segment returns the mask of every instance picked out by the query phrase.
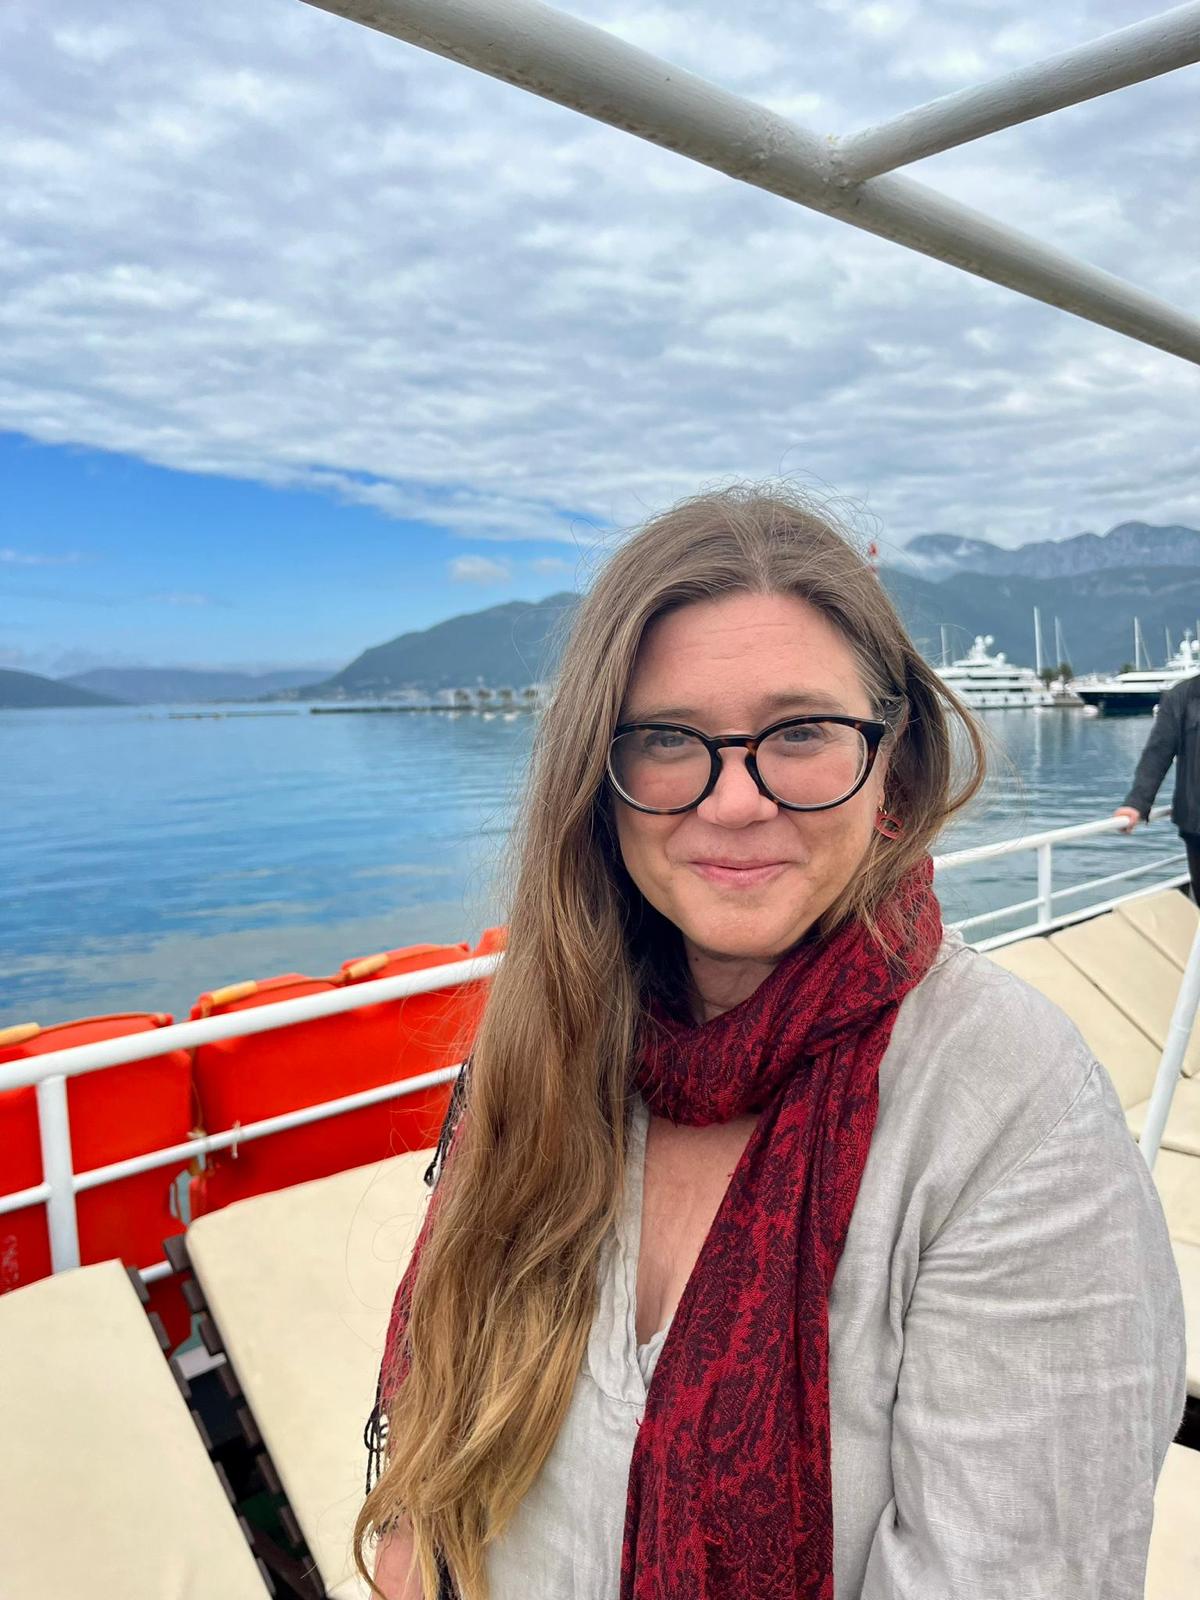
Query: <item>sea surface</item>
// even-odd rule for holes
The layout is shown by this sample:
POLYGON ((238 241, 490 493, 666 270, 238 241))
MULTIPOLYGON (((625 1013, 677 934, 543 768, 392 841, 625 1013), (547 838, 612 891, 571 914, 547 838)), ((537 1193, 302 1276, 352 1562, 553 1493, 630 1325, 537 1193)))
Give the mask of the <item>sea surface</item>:
MULTIPOLYGON (((198 993, 227 983, 285 972, 330 974, 346 959, 417 942, 470 941, 506 916, 501 866, 536 725, 529 713, 310 714, 306 708, 257 711, 170 707, 0 712, 0 1026, 125 1010, 165 1011, 184 1017, 198 993)), ((1152 722, 1148 717, 1108 720, 1058 709, 984 713, 994 770, 986 792, 938 843, 949 850, 1103 817, 1120 801, 1152 722)), ((947 922, 1035 895, 1035 856, 1025 853, 938 875, 947 922)), ((1178 837, 1164 820, 1130 838, 1111 837, 1055 850, 1055 887, 1177 855, 1178 837)), ((999 921, 968 932, 978 938, 1015 924, 999 921)))

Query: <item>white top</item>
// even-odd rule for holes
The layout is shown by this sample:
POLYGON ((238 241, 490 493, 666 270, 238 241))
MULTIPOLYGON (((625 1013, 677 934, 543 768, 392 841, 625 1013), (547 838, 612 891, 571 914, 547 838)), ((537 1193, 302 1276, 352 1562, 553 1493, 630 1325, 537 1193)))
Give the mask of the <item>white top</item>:
MULTIPOLYGON (((879 1118, 829 1305, 835 1588, 837 1600, 1141 1600, 1155 1482, 1184 1404, 1184 1329, 1179 1283, 1158 1198, 1108 1077, 1067 1019, 1044 997, 956 939, 948 937, 935 968, 903 1002, 881 1069, 879 1118)), ((652 1372, 667 1329, 639 1350, 634 1321, 646 1112, 634 1109, 625 1215, 603 1258, 597 1315, 567 1418, 538 1480, 487 1560, 492 1600, 617 1600, 628 1467, 652 1372)))
POLYGON ((639 1099, 634 1104, 627 1158, 626 1210, 601 1258, 598 1308, 571 1406, 543 1470, 504 1536, 489 1550, 488 1573, 492 1600, 617 1600, 628 1473, 635 1437, 645 1409, 646 1393, 670 1324, 654 1334, 647 1344, 638 1346, 635 1323, 647 1112, 639 1099))

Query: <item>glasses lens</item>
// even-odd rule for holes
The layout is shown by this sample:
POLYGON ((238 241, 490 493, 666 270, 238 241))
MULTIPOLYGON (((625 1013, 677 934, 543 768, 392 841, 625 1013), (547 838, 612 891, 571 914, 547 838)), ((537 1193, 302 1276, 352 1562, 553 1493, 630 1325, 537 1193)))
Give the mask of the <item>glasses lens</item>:
POLYGON ((856 786, 867 764, 869 751, 866 739, 857 729, 832 722, 812 722, 782 728, 758 745, 757 762, 760 776, 775 797, 792 805, 814 807, 828 805, 847 796, 856 786))
POLYGON ((710 759, 706 747, 694 736, 672 729, 636 728, 614 738, 610 752, 610 770, 618 789, 637 805, 658 811, 668 811, 687 806, 699 798, 710 777, 710 759))

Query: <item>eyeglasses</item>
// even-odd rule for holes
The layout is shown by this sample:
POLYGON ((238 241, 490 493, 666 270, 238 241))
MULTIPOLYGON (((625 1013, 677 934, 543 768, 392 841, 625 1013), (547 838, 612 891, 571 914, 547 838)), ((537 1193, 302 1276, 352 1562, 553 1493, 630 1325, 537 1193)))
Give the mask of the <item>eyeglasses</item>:
POLYGON ((608 778, 619 798, 639 811, 660 815, 680 813, 696 808, 715 788, 721 773, 720 749, 740 746, 746 750, 745 766, 761 793, 779 806, 794 811, 817 811, 833 808, 852 798, 866 782, 889 724, 881 720, 811 715, 781 720, 752 735, 708 736, 689 726, 657 722, 618 725, 606 759, 608 778))

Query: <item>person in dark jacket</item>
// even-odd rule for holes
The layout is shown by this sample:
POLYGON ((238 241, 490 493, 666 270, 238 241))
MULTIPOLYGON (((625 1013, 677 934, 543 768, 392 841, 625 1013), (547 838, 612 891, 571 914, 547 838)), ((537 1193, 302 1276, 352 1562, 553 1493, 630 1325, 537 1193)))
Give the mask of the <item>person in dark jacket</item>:
POLYGON ((1200 674, 1185 679, 1165 691, 1159 701, 1152 731, 1140 757, 1130 790, 1113 815, 1127 819, 1126 832, 1132 832, 1138 824, 1147 821, 1157 793, 1170 764, 1175 761, 1175 785, 1171 818, 1179 831, 1186 850, 1193 897, 1200 904, 1200 674))

